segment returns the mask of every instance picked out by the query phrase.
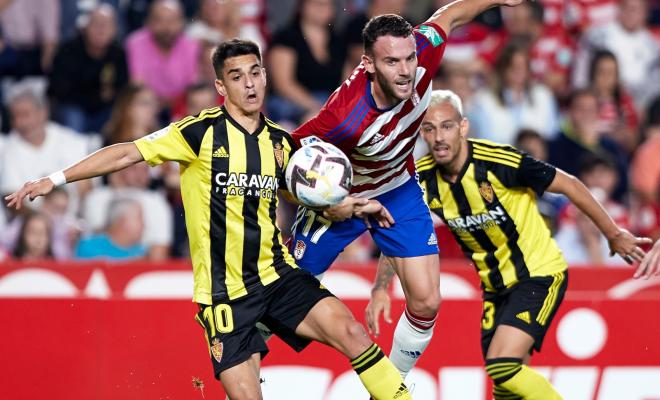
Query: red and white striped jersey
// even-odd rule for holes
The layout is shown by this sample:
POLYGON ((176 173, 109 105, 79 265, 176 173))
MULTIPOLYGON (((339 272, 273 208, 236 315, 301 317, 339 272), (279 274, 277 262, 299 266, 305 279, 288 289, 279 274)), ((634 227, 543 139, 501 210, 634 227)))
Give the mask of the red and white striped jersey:
POLYGON ((316 117, 296 129, 292 134, 294 141, 300 146, 319 140, 332 143, 341 149, 351 160, 354 176, 351 194, 357 197, 371 198, 387 192, 398 187, 410 179, 415 170, 414 162, 412 154, 418 129, 429 105, 432 91, 431 82, 439 66, 447 41, 446 33, 437 24, 425 23, 415 27, 414 34, 416 39, 418 64, 414 80, 413 96, 389 109, 378 109, 371 93, 371 80, 362 63, 355 69, 352 74, 331 96, 316 117))

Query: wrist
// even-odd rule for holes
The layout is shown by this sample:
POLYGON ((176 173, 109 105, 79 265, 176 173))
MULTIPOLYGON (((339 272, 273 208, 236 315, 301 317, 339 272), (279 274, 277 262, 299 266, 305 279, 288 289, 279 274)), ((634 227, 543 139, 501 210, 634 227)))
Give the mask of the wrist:
POLYGON ((608 231, 603 232, 604 235, 608 241, 614 240, 622 234, 621 230, 617 227, 614 228, 606 230, 608 231))
POLYGON ((50 176, 46 177, 51 180, 55 187, 58 187, 63 185, 67 183, 66 178, 63 171, 61 170, 48 175, 50 176))
POLYGON ((379 291, 386 291, 386 287, 380 286, 374 286, 371 290, 371 292, 372 294, 379 291))

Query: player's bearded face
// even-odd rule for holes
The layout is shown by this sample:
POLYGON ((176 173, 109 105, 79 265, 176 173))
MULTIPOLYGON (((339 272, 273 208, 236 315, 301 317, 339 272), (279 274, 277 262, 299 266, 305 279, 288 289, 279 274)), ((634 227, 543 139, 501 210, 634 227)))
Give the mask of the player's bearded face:
POLYGON ((222 74, 222 79, 216 81, 216 86, 220 94, 224 96, 228 107, 235 107, 243 113, 248 114, 257 113, 261 111, 265 95, 266 85, 266 76, 265 71, 256 55, 250 54, 230 58, 225 61, 222 74))
POLYGON ((460 115, 450 103, 442 103, 430 107, 422 122, 420 130, 436 163, 442 166, 448 166, 457 161, 461 152, 465 151, 468 123, 466 119, 461 117, 460 115))
POLYGON ((400 37, 386 36, 378 38, 373 47, 373 57, 374 61, 373 68, 376 82, 384 94, 389 98, 397 101, 401 101, 409 99, 413 93, 414 81, 418 61, 416 55, 416 45, 413 35, 404 38, 400 37))

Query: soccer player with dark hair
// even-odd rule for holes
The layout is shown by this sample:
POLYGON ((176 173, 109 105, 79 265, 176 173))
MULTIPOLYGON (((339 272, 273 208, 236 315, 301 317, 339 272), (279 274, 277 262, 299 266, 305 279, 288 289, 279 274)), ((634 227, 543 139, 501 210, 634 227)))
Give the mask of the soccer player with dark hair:
POLYGON ((316 275, 323 273, 347 245, 368 229, 381 251, 392 259, 406 297, 406 308, 396 328, 390 358, 405 378, 430 342, 440 301, 438 249, 432 221, 415 178, 413 149, 419 126, 429 104, 432 80, 438 68, 451 30, 470 21, 478 14, 493 6, 521 4, 522 0, 458 0, 439 9, 425 22, 413 28, 402 16, 391 14, 376 16, 367 23, 363 31, 364 52, 361 63, 347 80, 333 93, 317 116, 295 130, 292 135, 297 146, 319 141, 330 142, 342 150, 351 160, 354 176, 351 196, 338 205, 319 212, 301 207, 298 212, 291 247, 300 266, 316 275), (384 206, 394 219, 394 225, 368 223, 355 215, 355 207, 361 207, 365 199, 374 199, 384 206))
POLYGON ((312 340, 328 344, 350 358, 354 369, 373 398, 381 400, 410 399, 409 393, 396 369, 343 304, 308 273, 298 268, 284 245, 276 223, 277 189, 284 186, 284 171, 294 144, 288 133, 260 113, 266 92, 266 78, 258 46, 252 42, 236 39, 219 45, 213 56, 213 64, 217 74, 216 89, 225 99, 225 106, 204 110, 130 143, 121 143, 104 148, 66 169, 27 183, 18 191, 6 197, 8 207, 20 208, 25 197, 32 199, 47 194, 57 186, 114 172, 143 161, 155 166, 169 160, 181 164, 181 186, 194 273, 194 302, 200 304, 196 319, 204 328, 215 373, 231 400, 262 399, 259 381, 259 363, 269 350, 254 324, 262 322, 294 349, 300 351, 312 340))
MULTIPOLYGON (((486 372, 494 380, 494 399, 522 399, 553 400, 561 398, 545 377, 526 365, 533 351, 540 351, 543 339, 562 300, 567 286, 567 264, 536 207, 536 197, 546 191, 563 194, 588 216, 607 238, 612 254, 616 253, 629 262, 642 260, 646 253, 638 246, 650 243, 650 239, 636 237, 624 229, 619 228, 587 189, 577 178, 511 147, 484 140, 468 139, 469 122, 463 115, 460 97, 450 91, 434 91, 431 97, 429 110, 421 124, 421 133, 432 153, 418 160, 416 166, 429 208, 445 222, 468 258, 473 262, 481 279, 484 298, 481 337, 486 372)), ((377 329, 379 314, 389 307, 389 298, 385 290, 390 278, 390 262, 382 259, 367 313, 369 329, 377 329)))

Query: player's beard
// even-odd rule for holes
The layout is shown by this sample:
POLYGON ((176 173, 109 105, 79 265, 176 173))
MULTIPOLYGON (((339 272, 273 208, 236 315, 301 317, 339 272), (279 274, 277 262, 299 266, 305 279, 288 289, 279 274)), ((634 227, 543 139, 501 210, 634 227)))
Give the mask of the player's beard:
POLYGON ((408 100, 412 94, 412 90, 408 94, 403 96, 397 92, 395 88, 396 84, 393 82, 389 82, 377 69, 375 73, 376 80, 381 89, 387 98, 391 99, 396 101, 396 103, 403 101, 408 100))

